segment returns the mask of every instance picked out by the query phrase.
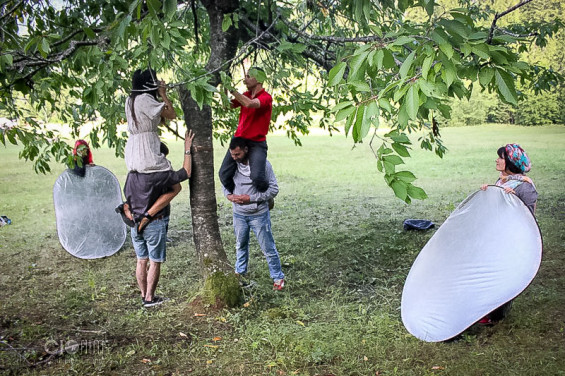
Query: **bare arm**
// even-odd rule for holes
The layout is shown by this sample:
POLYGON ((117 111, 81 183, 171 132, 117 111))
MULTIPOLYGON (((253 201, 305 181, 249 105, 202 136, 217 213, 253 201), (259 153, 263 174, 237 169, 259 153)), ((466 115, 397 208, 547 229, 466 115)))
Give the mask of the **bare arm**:
POLYGON ((161 80, 158 90, 159 94, 163 100, 165 104, 163 111, 161 113, 162 118, 171 120, 175 119, 177 115, 169 98, 167 97, 166 90, 165 82, 161 80))
POLYGON ((234 90, 231 93, 235 98, 241 105, 242 106, 248 108, 260 108, 261 104, 258 98, 251 99, 245 96, 234 90))
POLYGON ((192 166, 191 150, 192 142, 195 135, 192 130, 188 130, 185 134, 185 145, 184 149, 185 151, 183 163, 183 167, 186 171, 189 178, 191 177, 191 164, 192 166))

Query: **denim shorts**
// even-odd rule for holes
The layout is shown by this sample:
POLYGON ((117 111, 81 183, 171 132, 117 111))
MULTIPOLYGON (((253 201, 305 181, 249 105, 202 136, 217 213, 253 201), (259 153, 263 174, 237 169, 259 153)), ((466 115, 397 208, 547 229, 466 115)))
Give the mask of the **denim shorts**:
POLYGON ((138 259, 144 260, 148 259, 154 262, 164 262, 166 259, 166 249, 167 229, 169 220, 169 216, 164 218, 153 220, 148 224, 141 235, 138 234, 136 227, 131 228, 131 236, 133 245, 138 259))

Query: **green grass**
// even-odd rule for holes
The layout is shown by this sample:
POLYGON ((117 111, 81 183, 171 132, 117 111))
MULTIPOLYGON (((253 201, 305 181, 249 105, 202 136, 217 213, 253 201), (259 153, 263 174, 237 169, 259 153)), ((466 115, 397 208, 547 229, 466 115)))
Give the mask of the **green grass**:
MULTIPOLYGON (((193 243, 186 187, 173 204, 167 262, 163 266, 159 291, 173 300, 154 311, 141 309, 134 275, 135 257, 129 238, 122 250, 110 258, 90 261, 75 258, 62 249, 57 239, 51 187, 64 166, 54 166, 52 175, 34 175, 31 165, 17 159, 18 147, 0 148, 0 214, 9 216, 14 224, 0 228, 0 302, 0 374, 205 375, 376 375, 492 375, 557 375, 565 373, 565 279, 563 275, 565 252, 565 127, 541 127, 486 126, 444 129, 443 138, 450 151, 444 159, 415 148, 406 167, 419 177, 416 183, 427 191, 430 199, 407 205, 395 198, 384 182, 367 143, 354 147, 343 135, 303 137, 303 147, 296 147, 285 137, 269 136, 269 155, 281 188, 272 216, 273 230, 288 280, 286 291, 272 292, 266 264, 256 243, 252 242, 251 273, 260 286, 247 295, 247 306, 218 312, 194 301, 201 285, 193 243), (484 183, 494 182, 496 149, 509 141, 522 144, 534 163, 530 174, 540 192, 537 215, 544 239, 544 258, 539 272, 532 284, 517 298, 510 316, 496 327, 470 331, 457 343, 424 343, 410 335, 400 321, 400 301, 403 284, 414 258, 433 233, 405 233, 401 222, 407 218, 428 218, 440 225, 458 203, 484 183), (84 348, 49 358, 44 346, 50 343, 83 342, 84 348)), ((231 261, 235 256, 230 207, 217 186, 219 218, 224 244, 231 261)), ((123 185, 126 171, 123 160, 115 158, 111 150, 95 150, 94 162, 113 171, 123 185)), ((173 166, 180 166, 182 144, 170 143, 173 166)), ((218 167, 225 150, 217 147, 215 158, 218 167)))

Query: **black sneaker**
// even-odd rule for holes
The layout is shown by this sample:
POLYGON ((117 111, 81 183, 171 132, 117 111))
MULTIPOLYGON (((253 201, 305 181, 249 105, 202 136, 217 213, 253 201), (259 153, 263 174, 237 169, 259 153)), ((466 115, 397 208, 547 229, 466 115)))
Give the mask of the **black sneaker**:
POLYGON ((155 295, 152 301, 145 301, 143 305, 146 309, 147 308, 163 304, 166 301, 170 299, 162 297, 156 296, 155 295))

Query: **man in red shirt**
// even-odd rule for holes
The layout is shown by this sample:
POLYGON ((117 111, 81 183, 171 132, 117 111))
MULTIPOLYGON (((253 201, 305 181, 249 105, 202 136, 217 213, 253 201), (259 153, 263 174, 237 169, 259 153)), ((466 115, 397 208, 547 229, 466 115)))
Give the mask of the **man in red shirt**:
MULTIPOLYGON (((249 144, 249 150, 248 154, 250 169, 250 177, 256 189, 260 192, 265 192, 270 184, 265 175, 265 167, 267 155, 267 151, 266 134, 268 134, 272 111, 272 97, 264 89, 261 82, 256 78, 263 70, 257 67, 253 67, 245 74, 244 83, 248 90, 242 94, 234 90, 231 92, 234 97, 231 103, 232 108, 241 107, 238 126, 234 136, 247 139, 249 144)), ((237 168, 237 164, 232 158, 229 150, 228 150, 220 168, 219 175, 222 184, 228 192, 233 192, 234 186, 233 177, 237 168)))

